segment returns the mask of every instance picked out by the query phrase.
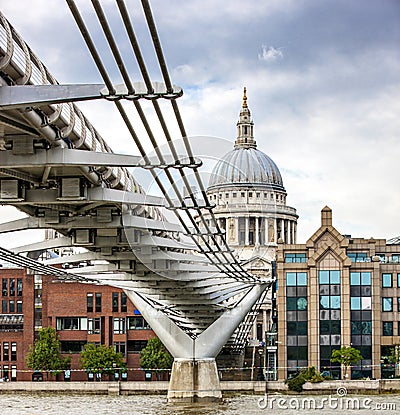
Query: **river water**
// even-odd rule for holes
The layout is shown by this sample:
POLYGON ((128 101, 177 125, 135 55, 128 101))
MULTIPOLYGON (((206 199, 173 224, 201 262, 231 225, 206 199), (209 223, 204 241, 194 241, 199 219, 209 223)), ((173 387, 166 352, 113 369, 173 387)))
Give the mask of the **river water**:
POLYGON ((367 396, 353 395, 344 397, 330 396, 309 396, 281 395, 271 394, 265 397, 258 395, 242 395, 226 398, 220 404, 168 404, 165 396, 153 395, 117 396, 117 397, 85 395, 7 394, 0 396, 0 415, 6 415, 10 414, 17 415, 57 415, 101 415, 105 414, 132 415, 257 415, 263 414, 286 415, 305 414, 328 415, 347 414, 372 415, 380 413, 391 415, 400 414, 400 395, 367 396))

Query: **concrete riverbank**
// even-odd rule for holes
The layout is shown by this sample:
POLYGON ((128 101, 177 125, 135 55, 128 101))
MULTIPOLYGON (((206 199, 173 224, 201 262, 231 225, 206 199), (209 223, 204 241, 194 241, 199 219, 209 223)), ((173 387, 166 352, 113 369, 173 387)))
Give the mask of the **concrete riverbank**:
MULTIPOLYGON (((78 394, 114 395, 157 394, 166 394, 168 389, 169 381, 135 382, 24 382, 19 381, 17 382, 4 382, 0 383, 0 394, 7 393, 33 393, 78 394)), ((306 383, 303 387, 305 394, 335 394, 339 387, 346 388, 348 393, 371 394, 400 393, 400 379, 395 379, 391 380, 360 380, 338 381, 326 381, 319 383, 306 383)), ((254 381, 221 381, 221 388, 224 395, 248 393, 253 394, 259 394, 279 392, 280 393, 289 393, 287 386, 283 381, 270 382, 254 381)))

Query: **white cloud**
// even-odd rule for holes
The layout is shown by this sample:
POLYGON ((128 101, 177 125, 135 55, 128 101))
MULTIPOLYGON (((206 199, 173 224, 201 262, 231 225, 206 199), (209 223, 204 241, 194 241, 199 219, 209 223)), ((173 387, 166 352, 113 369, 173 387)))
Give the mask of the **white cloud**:
POLYGON ((262 45, 262 53, 258 54, 258 58, 259 60, 269 62, 273 62, 278 60, 283 59, 284 56, 282 51, 281 48, 275 48, 274 46, 270 46, 262 45))
MULTIPOLYGON (((194 0, 190 2, 153 0, 152 7, 174 83, 184 87, 184 95, 179 104, 188 134, 225 137, 233 143, 236 136, 236 123, 240 107, 243 86, 247 86, 249 104, 255 123, 255 135, 259 148, 270 156, 280 167, 288 194, 288 203, 297 208, 299 215, 299 242, 304 241, 318 227, 321 207, 328 205, 333 209, 335 224, 341 232, 360 236, 393 237, 400 233, 395 227, 400 197, 397 191, 400 119, 399 112, 400 58, 391 2, 366 7, 362 1, 347 4, 330 0, 323 2, 310 0, 306 2, 274 0, 262 2, 251 0, 244 5, 238 1, 194 0), (259 47, 266 38, 270 44, 259 47), (283 45, 284 49, 271 45, 283 45)), ((8 3, 1 9, 61 82, 99 81, 99 76, 66 6, 48 6, 45 0, 22 0, 8 3), (22 3, 29 7, 30 19, 20 12, 22 3)), ((104 102, 90 102, 83 105, 85 113, 115 151, 133 153, 137 151, 115 111, 110 111, 112 104, 104 102)), ((147 140, 136 118, 135 127, 146 146, 147 140)), ((88 20, 90 8, 85 0, 79 0, 88 20)), ((160 137, 156 119, 150 114, 151 125, 160 137)), ((133 19, 142 18, 140 8, 132 10, 133 19)), ((141 42, 146 32, 140 22, 138 32, 141 42)), ((108 1, 103 5, 107 14, 115 4, 108 1)), ((147 60, 151 48, 142 49, 147 60)), ((172 136, 179 137, 175 129, 172 136)))

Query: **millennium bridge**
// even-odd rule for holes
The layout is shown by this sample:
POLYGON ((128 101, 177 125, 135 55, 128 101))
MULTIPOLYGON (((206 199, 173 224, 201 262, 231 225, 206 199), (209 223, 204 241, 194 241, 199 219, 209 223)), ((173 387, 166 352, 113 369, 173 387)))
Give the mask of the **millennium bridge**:
POLYGON ((99 84, 64 84, 56 79, 0 11, 0 204, 13 206, 27 215, 23 218, 0 224, 1 234, 30 229, 54 229, 53 237, 9 250, 0 247, 0 258, 43 274, 52 275, 60 279, 111 285, 123 289, 174 357, 168 397, 169 401, 219 400, 221 394, 215 358, 227 341, 236 350, 242 348, 251 326, 251 319, 272 281, 271 275, 261 280, 244 269, 227 244, 224 233, 213 214, 214 204, 208 199, 201 173, 202 161, 193 153, 178 104, 183 91, 171 81, 152 11, 147 0, 138 1, 135 7, 141 7, 160 78, 152 81, 135 29, 135 24, 124 0, 117 0, 114 6, 130 44, 130 51, 123 54, 109 23, 106 12, 98 0, 92 0, 93 13, 106 40, 122 83, 115 83, 104 61, 104 50, 96 45, 75 2, 66 1, 99 74, 99 84), (129 155, 115 153, 78 107, 76 102, 101 99, 118 112, 132 140, 129 155), (147 170, 157 190, 155 195, 148 194, 133 175, 131 168, 147 170), (54 258, 39 257, 38 253, 68 247, 73 249, 74 255, 54 258), (135 80, 127 69, 133 63, 139 68, 135 80), (65 267, 66 263, 88 263, 86 267, 65 267))

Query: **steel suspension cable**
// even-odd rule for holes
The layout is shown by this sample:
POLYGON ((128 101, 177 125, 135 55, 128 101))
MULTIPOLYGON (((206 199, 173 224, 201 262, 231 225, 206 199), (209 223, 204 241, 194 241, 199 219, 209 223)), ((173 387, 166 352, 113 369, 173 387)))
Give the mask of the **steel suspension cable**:
MULTIPOLYGON (((218 241, 206 222, 196 199, 190 191, 190 185, 182 169, 178 169, 193 202, 193 209, 197 210, 202 221, 208 233, 204 236, 187 208, 186 213, 209 252, 205 251, 204 247, 193 236, 180 214, 174 209, 175 214, 185 230, 192 238, 200 249, 214 265, 223 272, 238 274, 240 280, 252 280, 256 278, 245 271, 238 262, 226 242, 225 238, 221 237, 231 257, 230 261, 225 251, 221 250, 218 241), (209 244, 206 235, 211 237, 217 250, 213 250, 209 244), (222 253, 226 262, 222 262, 216 253, 222 253), (238 265, 238 269, 233 265, 238 265)), ((117 64, 129 92, 135 92, 121 57, 98 0, 91 0, 117 64)), ((69 6, 98 69, 106 84, 109 91, 115 91, 99 56, 76 6, 72 0, 66 0, 69 6)), ((117 0, 118 5, 142 73, 146 86, 152 88, 151 82, 138 45, 123 1, 117 0)), ((152 31, 152 38, 157 46, 157 53, 167 88, 171 92, 172 87, 158 37, 155 28, 154 21, 151 17, 149 25, 152 31)), ((114 101, 140 152, 146 163, 150 163, 148 157, 123 107, 120 102, 114 101)), ((135 100, 135 106, 152 144, 161 163, 165 162, 160 152, 156 141, 140 104, 135 100)), ((173 98, 172 103, 174 109, 189 158, 194 162, 194 157, 191 150, 177 105, 173 98)), ((152 100, 156 112, 165 134, 173 156, 177 160, 177 155, 160 109, 156 101, 152 100)), ((169 197, 161 181, 152 168, 151 170, 153 178, 171 206, 173 206, 173 202, 169 197)), ((165 173, 183 207, 186 205, 169 171, 165 168, 165 173)), ((201 178, 195 167, 196 179, 200 187, 205 202, 210 206, 201 178)), ((221 230, 211 209, 210 210, 218 234, 222 236, 221 230)))

